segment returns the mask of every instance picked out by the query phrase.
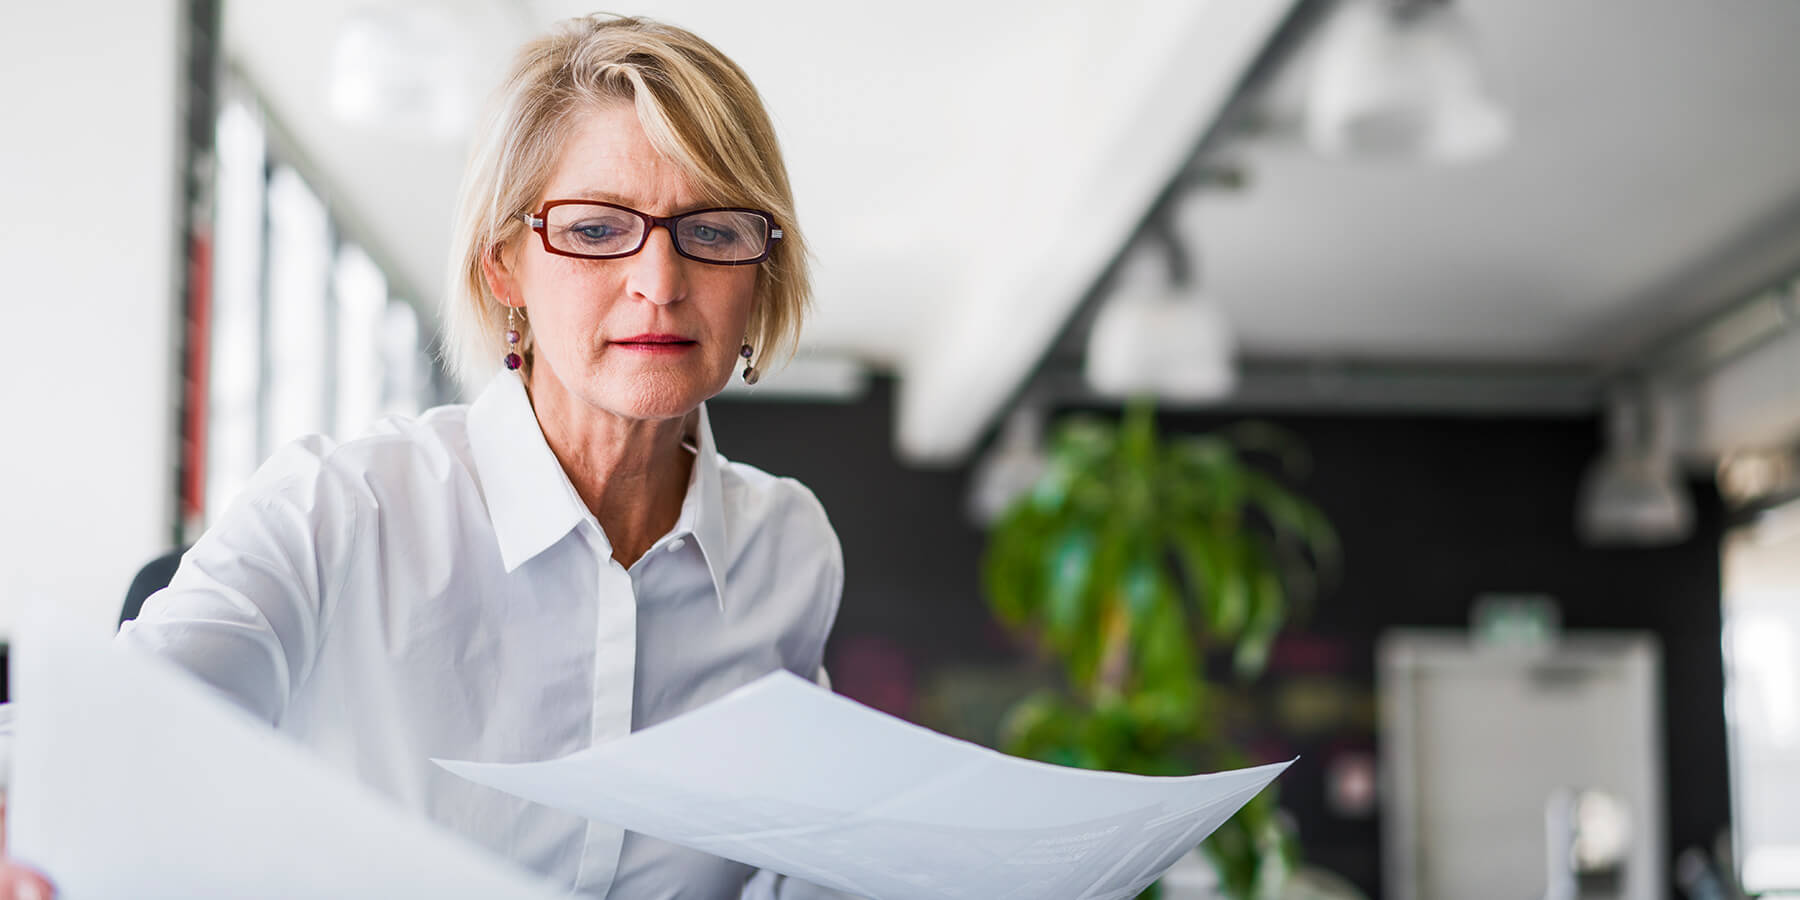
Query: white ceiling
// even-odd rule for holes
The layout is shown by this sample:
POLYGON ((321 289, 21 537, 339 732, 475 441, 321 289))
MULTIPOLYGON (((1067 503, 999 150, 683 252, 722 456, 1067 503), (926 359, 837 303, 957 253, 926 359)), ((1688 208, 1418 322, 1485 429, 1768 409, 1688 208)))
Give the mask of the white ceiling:
MULTIPOLYGON (((1519 143, 1503 157, 1465 170, 1356 165, 1318 161, 1289 136, 1306 59, 1303 51, 1268 92, 1262 129, 1227 142, 1223 154, 1251 175, 1243 191, 1199 194, 1183 211, 1184 234, 1201 258, 1204 283, 1230 310, 1249 356, 1608 365, 1695 313, 1800 263, 1800 4, 1787 0, 1590 0, 1580 3, 1463 0, 1518 113, 1519 143)), ((783 138, 803 220, 817 255, 818 317, 808 326, 807 353, 860 360, 900 377, 899 449, 917 461, 957 459, 977 441, 1023 380, 1291 7, 1291 0, 927 0, 898 6, 807 0, 762 5, 717 0, 649 0, 633 10, 693 28, 740 62, 760 85, 783 138)), ((326 113, 324 79, 334 33, 354 1, 231 0, 226 7, 226 53, 262 95, 346 223, 389 263, 404 286, 435 304, 463 145, 355 133, 326 113)), ((515 43, 559 16, 588 11, 572 3, 451 0, 435 4, 470 23, 469 102, 477 105, 515 43)))
POLYGON ((1516 110, 1516 142, 1502 157, 1463 168, 1357 164, 1320 160, 1291 136, 1307 59, 1297 59, 1270 93, 1267 132, 1242 139, 1226 156, 1246 166, 1253 184, 1242 193, 1200 195, 1186 212, 1186 233, 1203 257, 1206 283, 1230 309, 1248 350, 1259 355, 1603 364, 1617 361, 1694 315, 1800 267, 1800 5, 1786 0, 1591 0, 1579 3, 1459 0, 1516 110))

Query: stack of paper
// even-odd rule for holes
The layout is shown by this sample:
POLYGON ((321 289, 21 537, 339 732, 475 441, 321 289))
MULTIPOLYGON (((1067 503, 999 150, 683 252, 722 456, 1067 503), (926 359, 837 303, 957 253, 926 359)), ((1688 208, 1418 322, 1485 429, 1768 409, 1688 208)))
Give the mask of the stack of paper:
POLYGON ((1064 768, 1013 758, 909 724, 825 691, 788 673, 779 671, 687 715, 557 761, 510 765, 439 761, 452 772, 518 796, 673 842, 878 900, 953 898, 982 900, 1134 897, 1285 769, 1288 763, 1186 778, 1151 778, 1064 768))
MULTIPOLYGON (((986 900, 1133 897, 1271 781, 1287 764, 1184 778, 1149 778, 1067 769, 1010 758, 888 717, 785 673, 775 673, 685 716, 561 760, 518 765, 440 762, 465 778, 561 809, 876 900, 959 898, 986 900)), ((567 893, 390 804, 326 766, 165 663, 39 615, 12 648, 16 738, 8 822, 10 855, 47 873, 68 900, 237 898, 454 897, 544 900, 567 893)))

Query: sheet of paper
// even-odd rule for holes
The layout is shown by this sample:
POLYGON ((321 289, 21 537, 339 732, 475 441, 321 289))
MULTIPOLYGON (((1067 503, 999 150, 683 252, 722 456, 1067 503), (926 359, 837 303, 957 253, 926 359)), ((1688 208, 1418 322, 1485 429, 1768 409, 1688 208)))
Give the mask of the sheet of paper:
POLYGON ((374 898, 423 897, 544 900, 568 894, 397 807, 290 744, 188 676, 145 654, 122 648, 40 610, 28 618, 11 649, 15 706, 14 765, 7 815, 9 854, 48 874, 65 900, 112 900, 116 898, 374 898))
POLYGON ((1132 898, 1282 772, 1288 763, 1184 778, 1152 778, 1065 768, 1013 758, 885 715, 780 671, 678 718, 557 761, 512 765, 438 761, 450 771, 514 795, 683 845, 877 900, 1010 900, 1132 898))

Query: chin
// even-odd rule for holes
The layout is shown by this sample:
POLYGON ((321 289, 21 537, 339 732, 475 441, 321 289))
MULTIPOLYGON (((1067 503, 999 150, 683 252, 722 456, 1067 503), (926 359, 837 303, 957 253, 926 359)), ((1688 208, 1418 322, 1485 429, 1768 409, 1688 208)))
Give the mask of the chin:
POLYGON ((711 385, 708 380, 687 372, 649 371, 633 373, 623 378, 612 378, 596 392, 610 402, 601 404, 620 414, 639 419, 666 419, 684 417, 717 392, 723 385, 711 385))

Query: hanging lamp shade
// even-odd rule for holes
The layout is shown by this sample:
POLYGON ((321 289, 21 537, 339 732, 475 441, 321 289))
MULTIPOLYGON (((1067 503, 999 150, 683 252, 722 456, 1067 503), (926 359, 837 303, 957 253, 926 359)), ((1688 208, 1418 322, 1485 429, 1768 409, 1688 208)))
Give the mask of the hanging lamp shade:
POLYGON ((469 80, 471 40, 465 29, 442 9, 422 5, 364 8, 347 15, 340 24, 331 53, 327 97, 332 114, 340 121, 365 130, 438 140, 451 140, 466 134, 473 117, 473 93, 469 80))
POLYGON ((1008 417, 994 448, 975 465, 971 478, 968 511, 971 520, 983 527, 993 524, 1021 497, 1028 493, 1048 468, 1048 456, 1045 446, 1045 413, 1041 407, 1026 402, 1008 417))
POLYGON ((1579 536, 1591 545, 1651 546, 1677 543, 1692 534, 1695 511, 1680 476, 1678 463, 1660 426, 1666 424, 1657 412, 1654 398, 1647 393, 1639 396, 1614 397, 1607 409, 1608 444, 1603 452, 1587 469, 1581 483, 1576 522, 1579 536))
POLYGON ((1225 311, 1205 294, 1170 286, 1156 287, 1146 286, 1121 290, 1103 304, 1089 333, 1084 376, 1097 392, 1117 396, 1148 394, 1176 401, 1203 401, 1229 396, 1236 384, 1236 340, 1225 311))
POLYGON ((1678 543, 1692 533, 1693 507, 1681 486, 1673 459, 1610 453, 1593 463, 1584 477, 1578 524, 1580 535, 1588 544, 1650 546, 1678 543))
POLYGON ((1356 0, 1343 8, 1322 39, 1308 94, 1306 132, 1309 143, 1320 153, 1334 157, 1418 160, 1445 163, 1467 162, 1493 155, 1509 143, 1513 131, 1510 115, 1497 100, 1488 73, 1483 69, 1472 33, 1458 9, 1443 0, 1401 3, 1384 0, 1356 0))

